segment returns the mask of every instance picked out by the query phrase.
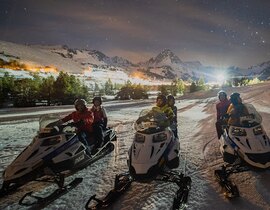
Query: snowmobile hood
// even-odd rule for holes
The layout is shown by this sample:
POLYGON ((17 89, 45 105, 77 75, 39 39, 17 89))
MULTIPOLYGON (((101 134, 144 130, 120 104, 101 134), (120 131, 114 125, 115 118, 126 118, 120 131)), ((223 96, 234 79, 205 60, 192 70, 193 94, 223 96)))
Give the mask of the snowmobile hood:
POLYGON ((253 167, 262 168, 262 169, 270 167, 270 142, 269 138, 263 128, 261 124, 256 124, 255 126, 243 127, 230 126, 228 131, 228 135, 223 135, 223 144, 221 148, 224 148, 224 151, 229 153, 232 155, 238 154, 242 160, 243 160, 253 167))
POLYGON ((21 177, 32 172, 34 170, 38 168, 45 162, 51 159, 56 156, 62 152, 67 148, 79 140, 75 138, 75 134, 68 135, 60 134, 62 135, 57 135, 49 137, 43 138, 35 137, 29 146, 23 150, 17 158, 8 166, 4 172, 3 176, 5 181, 7 181, 20 178, 21 177))
POLYGON ((156 166, 162 169, 168 160, 169 153, 173 153, 172 152, 178 141, 175 140, 171 130, 168 129, 165 131, 149 135, 138 132, 135 134, 135 138, 133 143, 129 151, 130 163, 129 163, 134 169, 137 174, 147 174, 152 167, 156 166))

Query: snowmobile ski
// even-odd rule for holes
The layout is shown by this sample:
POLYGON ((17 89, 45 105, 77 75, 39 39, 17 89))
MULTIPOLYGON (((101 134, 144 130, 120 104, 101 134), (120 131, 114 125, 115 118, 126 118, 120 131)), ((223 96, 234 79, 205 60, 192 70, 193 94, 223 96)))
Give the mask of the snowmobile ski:
POLYGON ((223 189, 225 191, 224 193, 225 197, 230 198, 240 197, 239 196, 239 191, 237 187, 233 182, 228 179, 229 174, 227 174, 225 169, 224 168, 220 170, 215 170, 215 175, 220 185, 223 189))
POLYGON ((28 206, 30 207, 29 209, 35 210, 44 208, 51 203, 63 195, 67 193, 71 190, 75 188, 76 186, 82 182, 83 178, 75 178, 73 181, 66 185, 61 188, 56 189, 55 191, 46 197, 41 197, 33 195, 31 194, 34 192, 29 192, 27 193, 20 199, 19 204, 24 206, 28 206), (27 197, 34 199, 35 201, 31 203, 25 202, 26 199, 27 201, 27 197))
POLYGON ((115 184, 114 189, 113 189, 102 199, 100 199, 96 198, 96 195, 91 196, 87 202, 85 206, 85 209, 90 210, 107 208, 109 206, 119 198, 123 193, 127 191, 131 184, 133 180, 132 179, 128 174, 119 174, 121 175, 116 175, 115 180, 115 184))
POLYGON ((173 205, 172 209, 175 210, 181 209, 185 209, 186 208, 186 204, 188 200, 189 190, 190 192, 191 186, 191 178, 188 176, 184 176, 184 174, 182 173, 180 174, 170 171, 166 172, 163 173, 156 178, 153 180, 168 182, 175 183, 178 185, 179 189, 178 189, 174 198, 173 205))

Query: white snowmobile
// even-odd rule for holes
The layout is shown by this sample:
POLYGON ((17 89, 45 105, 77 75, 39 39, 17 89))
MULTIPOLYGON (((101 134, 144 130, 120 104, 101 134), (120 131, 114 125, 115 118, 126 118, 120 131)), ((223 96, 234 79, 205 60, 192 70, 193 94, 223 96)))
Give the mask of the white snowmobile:
POLYGON ((229 164, 222 166, 222 169, 216 170, 215 174, 219 181, 222 186, 225 187, 227 197, 235 197, 239 196, 239 192, 235 184, 228 180, 229 175, 233 173, 243 172, 252 168, 262 169, 266 169, 270 167, 270 142, 269 138, 264 130, 262 126, 262 119, 260 115, 256 110, 251 104, 245 104, 244 106, 248 109, 248 114, 240 117, 240 122, 238 125, 224 126, 224 131, 221 137, 220 142, 220 150, 223 156, 224 161, 229 164))
MULTIPOLYGON (((3 172, 3 183, 0 192, 0 197, 4 196, 15 190, 19 187, 31 181, 38 181, 51 180, 59 185, 59 189, 52 195, 57 195, 62 194, 74 187, 82 181, 82 178, 77 178, 71 183, 65 186, 64 185, 64 177, 68 176, 82 169, 109 153, 114 150, 114 145, 111 141, 116 140, 115 132, 111 129, 106 130, 103 146, 97 150, 95 154, 90 153, 93 145, 86 146, 83 142, 87 142, 83 135, 76 134, 75 131, 76 123, 70 123, 65 125, 50 127, 46 127, 50 123, 60 119, 59 115, 54 114, 52 115, 45 115, 41 117, 39 121, 40 127, 38 133, 31 142, 3 172)), ((45 201, 48 202, 48 198, 41 198, 35 203, 45 205, 45 201)), ((24 205, 23 201, 26 196, 32 196, 28 193, 20 200, 20 204, 24 205)), ((50 200, 54 199, 55 196, 50 196, 50 200)))
POLYGON ((95 195, 91 197, 86 204, 86 209, 97 209, 106 207, 113 203, 118 197, 128 189, 133 181, 137 181, 156 180, 175 183, 180 187, 174 199, 173 209, 177 209, 181 205, 187 202, 187 198, 191 183, 190 177, 185 177, 184 174, 175 172, 168 170, 179 167, 179 155, 180 145, 178 139, 174 137, 173 133, 170 128, 168 119, 165 114, 151 110, 143 110, 134 125, 136 131, 134 140, 129 150, 129 157, 128 162, 129 172, 117 175, 116 176, 114 189, 110 191, 106 197, 102 199, 95 198, 95 195), (97 202, 91 205, 91 201, 97 202))

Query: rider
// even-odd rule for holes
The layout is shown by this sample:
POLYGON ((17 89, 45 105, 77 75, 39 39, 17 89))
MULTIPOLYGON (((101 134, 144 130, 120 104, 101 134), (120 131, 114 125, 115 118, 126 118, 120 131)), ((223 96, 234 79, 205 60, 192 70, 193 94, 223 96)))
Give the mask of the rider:
POLYGON ((175 99, 173 95, 168 95, 167 98, 167 105, 173 110, 174 116, 172 120, 172 126, 171 126, 173 131, 176 138, 178 138, 177 120, 177 107, 175 105, 175 99))
POLYGON ((152 108, 153 111, 165 113, 165 114, 167 117, 169 121, 168 122, 164 122, 170 126, 172 124, 174 117, 174 113, 172 109, 167 104, 167 99, 165 95, 161 94, 157 96, 156 101, 156 106, 152 108))
POLYGON ((248 110, 247 109, 242 102, 242 100, 239 93, 236 92, 231 94, 230 99, 231 103, 227 111, 227 113, 229 117, 228 121, 228 125, 239 125, 240 123, 240 117, 245 115, 249 114, 248 110))
POLYGON ((102 105, 101 107, 102 101, 101 97, 97 96, 95 97, 94 97, 92 102, 93 104, 91 111, 93 112, 94 116, 94 121, 93 126, 95 138, 97 141, 96 148, 101 147, 104 141, 104 136, 103 132, 106 128, 108 119, 107 118, 107 114, 105 109, 102 105))
POLYGON ((92 111, 87 108, 87 102, 83 99, 77 99, 74 104, 75 106, 76 111, 74 111, 60 120, 59 120, 48 125, 50 128, 50 126, 61 125, 66 122, 73 120, 74 124, 78 125, 76 126, 77 130, 76 131, 79 135, 80 140, 86 145, 88 146, 89 144, 88 142, 89 138, 93 131, 93 129, 92 125, 94 120, 94 116, 92 111))
POLYGON ((218 94, 219 102, 216 104, 217 118, 215 126, 216 124, 216 129, 218 137, 219 140, 223 132, 222 126, 224 123, 223 119, 225 116, 227 112, 227 110, 230 104, 230 100, 228 100, 227 95, 225 91, 222 90, 218 92, 218 94))

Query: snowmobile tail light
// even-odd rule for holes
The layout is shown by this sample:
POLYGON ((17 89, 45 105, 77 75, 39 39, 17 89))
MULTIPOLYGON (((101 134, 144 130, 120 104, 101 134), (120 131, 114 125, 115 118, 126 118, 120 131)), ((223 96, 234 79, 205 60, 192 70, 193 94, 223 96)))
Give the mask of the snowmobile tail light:
POLYGON ((246 136, 247 135, 245 129, 239 128, 233 128, 232 131, 232 135, 237 136, 246 136))
POLYGON ((254 136, 255 135, 259 135, 263 134, 263 131, 261 126, 259 126, 253 129, 254 136))
POLYGON ((162 142, 166 140, 167 139, 167 135, 164 133, 159 133, 161 134, 154 135, 153 138, 153 143, 162 142))
POLYGON ((137 133, 136 132, 135 138, 135 142, 140 143, 144 143, 145 141, 145 136, 141 134, 137 133))

